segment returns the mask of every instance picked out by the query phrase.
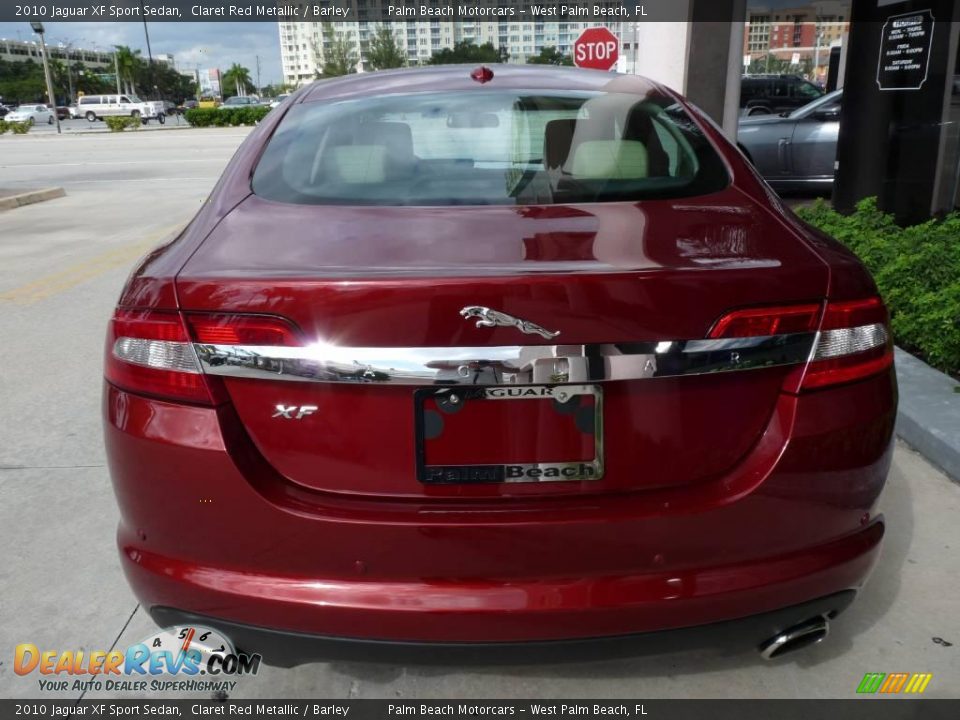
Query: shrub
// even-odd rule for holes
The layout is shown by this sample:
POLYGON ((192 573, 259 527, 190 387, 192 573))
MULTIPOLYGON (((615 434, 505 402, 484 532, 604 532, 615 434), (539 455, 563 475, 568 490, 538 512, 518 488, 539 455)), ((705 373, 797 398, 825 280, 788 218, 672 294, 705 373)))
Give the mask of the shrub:
POLYGON ((15 134, 25 134, 29 132, 32 126, 29 122, 8 122, 7 125, 10 130, 15 134))
POLYGON ((249 106, 249 107, 223 108, 194 108, 186 111, 183 117, 194 127, 220 127, 246 125, 253 125, 263 119, 270 111, 269 106, 249 106))
POLYGON ((0 135, 6 133, 9 128, 9 124, 7 121, 0 119, 0 135))
POLYGON ((903 229, 895 223, 892 216, 879 211, 874 197, 859 203, 855 213, 845 217, 834 211, 822 200, 811 207, 798 209, 797 214, 804 220, 837 239, 858 255, 872 273, 891 314, 891 323, 896 343, 908 351, 921 355, 931 365, 954 375, 960 374, 960 213, 953 213, 940 220, 933 220, 903 229))
POLYGON ((128 128, 137 129, 141 123, 140 117, 124 116, 108 116, 103 119, 111 132, 121 132, 128 128))

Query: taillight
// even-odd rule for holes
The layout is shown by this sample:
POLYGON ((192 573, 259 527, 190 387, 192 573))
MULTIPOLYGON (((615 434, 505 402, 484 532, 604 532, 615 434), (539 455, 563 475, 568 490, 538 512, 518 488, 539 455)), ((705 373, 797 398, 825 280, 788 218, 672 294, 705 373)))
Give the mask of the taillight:
POLYGON ((277 317, 235 314, 187 314, 184 319, 177 311, 139 310, 116 310, 108 332, 105 374, 108 381, 122 389, 139 394, 206 405, 215 405, 227 398, 218 378, 205 376, 193 346, 193 342, 216 345, 298 346, 302 344, 297 330, 288 321, 277 317))
POLYGON ((147 310, 117 310, 110 324, 107 340, 105 374, 107 380, 121 389, 161 398, 210 405, 215 404, 213 395, 203 376, 192 344, 178 312, 147 310))
POLYGON ((188 314, 186 318, 194 339, 200 343, 224 345, 295 346, 301 345, 300 339, 296 330, 290 323, 281 318, 269 316, 222 314, 188 314))
POLYGON ((784 389, 789 392, 815 389, 855 381, 887 370, 893 363, 893 351, 886 308, 879 297, 850 301, 829 301, 825 305, 812 303, 793 305, 757 307, 732 311, 722 316, 708 333, 708 338, 742 338, 818 332, 807 367, 799 366, 786 379, 784 389))
POLYGON ((889 329, 887 311, 879 297, 853 301, 828 302, 816 346, 802 382, 801 389, 815 389, 862 379, 886 370, 893 364, 893 349, 889 329))
POLYGON ((737 310, 727 313, 718 320, 708 334, 708 338, 724 338, 757 337, 816 331, 822 304, 811 304, 760 307, 737 310))

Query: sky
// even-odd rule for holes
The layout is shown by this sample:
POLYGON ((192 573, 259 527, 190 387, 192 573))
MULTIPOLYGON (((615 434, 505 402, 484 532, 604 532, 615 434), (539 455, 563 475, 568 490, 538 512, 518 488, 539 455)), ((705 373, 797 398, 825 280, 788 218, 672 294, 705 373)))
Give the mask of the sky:
MULTIPOLYGON (((224 71, 235 62, 249 68, 252 80, 256 82, 256 55, 260 57, 261 85, 280 83, 282 78, 277 22, 204 23, 147 22, 153 56, 164 53, 173 54, 178 68, 190 69, 218 67, 224 71)), ((141 50, 145 58, 147 53, 143 22, 45 22, 47 44, 51 46, 61 42, 80 47, 104 50, 118 44, 141 50)), ((0 38, 30 40, 36 39, 28 22, 0 22, 0 38)))

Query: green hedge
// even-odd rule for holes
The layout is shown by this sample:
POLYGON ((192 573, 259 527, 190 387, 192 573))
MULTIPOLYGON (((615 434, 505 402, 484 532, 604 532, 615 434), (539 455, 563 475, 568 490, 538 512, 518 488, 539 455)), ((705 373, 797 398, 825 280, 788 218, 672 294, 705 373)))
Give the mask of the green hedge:
POLYGON ((135 117, 129 116, 107 116, 103 119, 111 132, 121 132, 129 128, 137 129, 141 124, 141 120, 139 116, 135 117))
POLYGON ((225 108, 195 108, 185 111, 184 116, 193 127, 219 127, 249 125, 254 125, 265 117, 270 111, 269 106, 251 106, 247 107, 225 108))
POLYGON ((31 128, 31 124, 28 122, 19 122, 7 121, 0 119, 0 136, 8 131, 9 131, 15 134, 27 134, 31 128))
POLYGON ((891 216, 878 210, 875 197, 860 202, 855 213, 845 216, 833 211, 826 202, 819 200, 811 207, 798 209, 797 213, 801 218, 837 239, 858 255, 871 272, 890 311, 895 341, 905 349, 921 356, 931 365, 954 375, 960 374, 960 213, 952 213, 944 218, 905 228, 898 226, 891 216))

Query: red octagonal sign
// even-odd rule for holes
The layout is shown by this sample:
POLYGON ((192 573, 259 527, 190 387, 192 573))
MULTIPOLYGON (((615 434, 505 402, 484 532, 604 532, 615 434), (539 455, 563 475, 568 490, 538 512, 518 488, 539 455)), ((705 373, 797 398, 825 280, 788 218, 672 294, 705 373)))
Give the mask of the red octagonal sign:
POLYGON ((573 45, 574 62, 577 67, 604 70, 610 70, 617 62, 619 55, 619 42, 616 36, 605 26, 585 29, 573 45))

